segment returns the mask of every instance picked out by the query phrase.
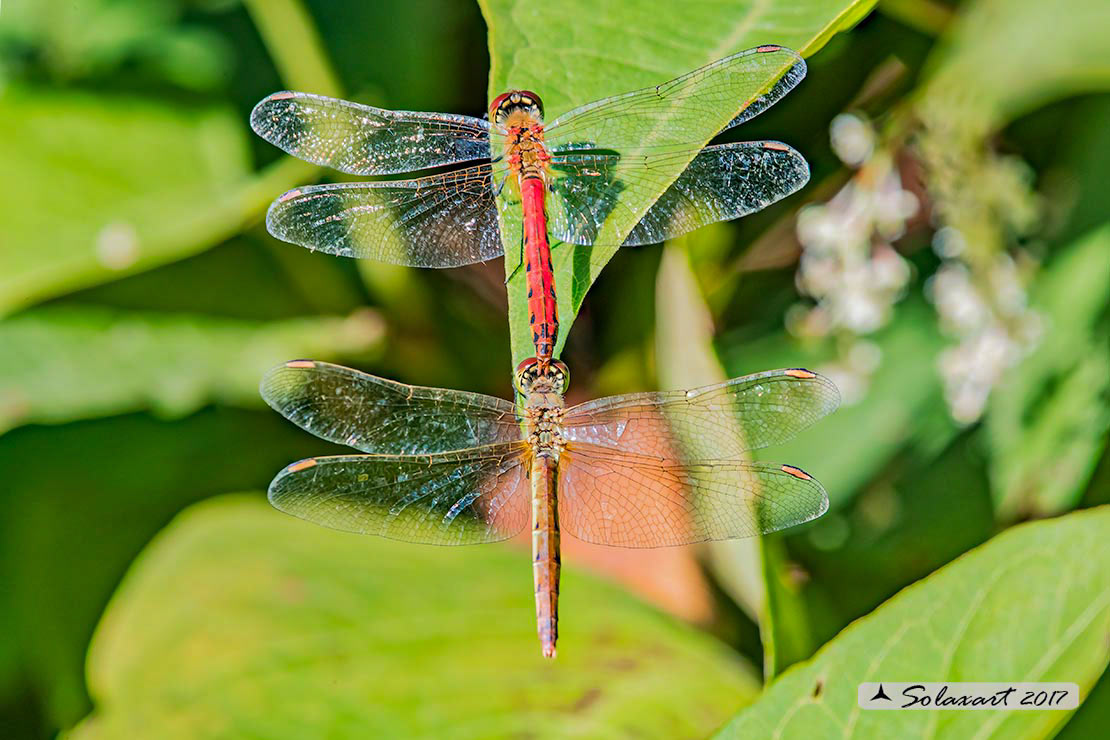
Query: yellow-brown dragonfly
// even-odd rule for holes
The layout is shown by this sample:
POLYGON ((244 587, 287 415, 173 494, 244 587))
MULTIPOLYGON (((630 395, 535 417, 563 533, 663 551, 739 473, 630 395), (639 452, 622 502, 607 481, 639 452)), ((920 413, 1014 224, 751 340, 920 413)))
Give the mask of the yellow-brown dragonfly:
POLYGON ((269 499, 277 509, 334 529, 429 544, 458 545, 500 541, 518 534, 531 522, 538 630, 544 656, 555 656, 561 530, 592 543, 634 548, 678 545, 766 533, 809 521, 827 511, 828 499, 822 485, 798 467, 744 460, 747 451, 783 442, 836 408, 840 395, 828 379, 802 368, 767 371, 692 390, 640 393, 608 397, 566 408, 563 395, 570 375, 559 360, 543 365, 533 358, 520 364, 514 380, 521 404, 476 393, 406 385, 333 364, 300 359, 274 369, 262 380, 261 394, 274 409, 310 433, 368 454, 308 458, 285 467, 269 486, 269 499))

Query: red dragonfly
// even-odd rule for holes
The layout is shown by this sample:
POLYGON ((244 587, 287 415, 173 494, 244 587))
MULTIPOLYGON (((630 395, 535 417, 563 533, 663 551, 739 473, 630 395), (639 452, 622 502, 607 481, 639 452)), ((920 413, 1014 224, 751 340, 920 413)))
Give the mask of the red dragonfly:
POLYGON ((796 52, 777 46, 763 46, 730 56, 665 83, 586 104, 543 124, 544 104, 534 92, 518 90, 499 95, 490 106, 489 120, 444 113, 393 111, 305 93, 279 92, 261 101, 251 114, 251 125, 261 138, 302 159, 356 175, 389 175, 466 164, 460 168, 412 179, 318 185, 297 188, 280 196, 269 209, 266 226, 277 238, 333 254, 411 266, 443 268, 483 261, 504 254, 497 201, 502 200, 501 218, 512 227, 512 242, 521 238, 536 356, 545 365, 559 333, 548 237, 576 245, 613 244, 621 233, 626 246, 660 242, 713 222, 750 214, 798 190, 808 181, 809 169, 801 155, 783 143, 768 141, 721 144, 701 148, 707 131, 722 131, 751 119, 780 99, 804 77, 807 66, 796 52))
POLYGON ((269 486, 269 499, 277 509, 334 529, 429 544, 458 545, 499 541, 515 536, 531 522, 537 624, 544 657, 556 655, 560 530, 592 543, 635 548, 677 545, 766 533, 809 521, 827 511, 828 499, 822 485, 796 466, 744 461, 745 452, 783 442, 836 408, 840 396, 831 381, 805 369, 772 370, 693 390, 633 394, 604 398, 566 408, 563 395, 570 376, 562 362, 526 365, 513 379, 521 404, 475 393, 406 385, 329 363, 301 359, 274 369, 261 381, 262 396, 284 417, 321 438, 355 448, 366 454, 308 458, 285 467, 269 486))

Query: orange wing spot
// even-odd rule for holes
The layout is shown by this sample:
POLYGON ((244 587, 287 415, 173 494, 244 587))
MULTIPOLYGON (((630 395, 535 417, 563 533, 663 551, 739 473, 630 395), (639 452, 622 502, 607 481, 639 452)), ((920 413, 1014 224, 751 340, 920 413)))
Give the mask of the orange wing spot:
POLYGON ((270 96, 270 100, 280 100, 289 99, 295 97, 296 93, 287 91, 282 91, 284 92, 275 93, 270 96))
POLYGON ((312 368, 316 367, 316 363, 311 360, 297 360, 285 363, 285 366, 291 368, 312 368))
POLYGON ((804 480, 812 480, 812 477, 804 471, 796 467, 784 464, 780 467, 782 471, 797 478, 804 480))
POLYGON ((313 467, 317 465, 317 460, 314 458, 310 458, 291 464, 288 468, 288 472, 298 472, 313 467))
POLYGON ((794 368, 784 371, 784 375, 802 379, 811 379, 817 377, 816 373, 800 368, 794 368))
POLYGON ((301 189, 293 189, 283 194, 278 198, 279 202, 284 202, 288 200, 298 196, 302 193, 301 189))
POLYGON ((780 50, 783 47, 776 45, 762 45, 764 46, 757 47, 756 51, 761 53, 772 52, 780 50))
POLYGON ((789 151, 789 147, 787 145, 777 142, 767 142, 763 144, 763 148, 778 151, 789 151))

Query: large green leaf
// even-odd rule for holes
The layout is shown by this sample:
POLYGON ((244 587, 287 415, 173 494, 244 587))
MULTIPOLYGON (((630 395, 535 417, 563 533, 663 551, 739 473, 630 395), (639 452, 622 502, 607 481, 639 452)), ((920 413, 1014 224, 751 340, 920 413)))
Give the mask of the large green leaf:
MULTIPOLYGON (((490 97, 510 88, 534 89, 544 100, 549 121, 574 107, 603 97, 658 84, 733 53, 764 44, 780 44, 811 56, 834 34, 851 26, 873 7, 874 0, 714 0, 692 6, 687 3, 661 3, 650 0, 614 1, 576 0, 554 4, 505 0, 480 0, 489 27, 491 64, 490 97)), ((591 250, 555 244, 552 249, 561 323, 559 349, 588 289, 616 247, 596 247, 591 250)), ((514 363, 533 354, 527 314, 526 285, 523 270, 516 270, 520 248, 518 214, 501 213, 509 275, 509 320, 514 363)), ((601 233, 605 243, 619 244, 635 225, 614 216, 601 233)), ((678 162, 672 172, 659 172, 657 198, 686 165, 678 162)), ((712 138, 719 127, 714 121, 705 121, 704 142, 712 138)), ((644 211, 651 203, 634 203, 629 212, 644 211)), ((652 139, 652 132, 645 128, 643 140, 652 139)))
POLYGON ((231 497, 198 505, 180 516, 136 562, 107 611, 90 648, 88 675, 96 710, 73 737, 322 737, 337 738, 398 737, 463 738, 605 736, 617 731, 633 737, 702 737, 757 691, 752 674, 719 643, 640 604, 616 588, 567 569, 563 590, 559 657, 552 663, 541 658, 535 630, 529 557, 525 551, 497 545, 468 548, 435 548, 339 533, 303 523, 273 511, 262 500, 231 497))
POLYGON ((280 362, 299 357, 333 358, 365 351, 375 346, 383 336, 380 321, 373 314, 356 314, 349 318, 308 318, 266 323, 189 315, 118 311, 90 306, 58 306, 30 311, 0 322, 0 346, 19 362, 6 362, 0 370, 0 432, 24 423, 56 423, 149 409, 165 416, 181 416, 211 402, 259 406, 258 381, 264 372, 280 362))
POLYGON ((992 450, 991 473, 994 500, 1000 518, 1050 515, 1076 506, 1105 446, 1110 425, 1110 330, 1107 309, 1110 298, 1110 226, 1104 227, 1083 239, 1054 260, 1033 288, 1032 305, 1042 312, 1046 325, 1041 343, 992 395, 985 431, 992 450))
POLYGON ((857 708, 857 684, 867 681, 1048 681, 1077 682, 1084 697, 1107 666, 1110 628, 1110 507, 1101 507, 1054 520, 1027 524, 1007 531, 906 590, 843 631, 812 659, 788 672, 721 732, 720 738, 909 738, 1004 738, 1011 740, 1049 737, 1070 716, 1065 712, 914 712, 864 711, 857 708))
POLYGON ((0 313, 82 287, 98 284, 202 251, 239 230, 245 221, 257 215, 283 186, 311 177, 315 166, 286 161, 256 179, 249 176, 244 124, 225 108, 191 108, 135 98, 10 87, 0 95, 0 160, 9 174, 0 179, 0 202, 4 202, 4 228, 0 243, 0 313))

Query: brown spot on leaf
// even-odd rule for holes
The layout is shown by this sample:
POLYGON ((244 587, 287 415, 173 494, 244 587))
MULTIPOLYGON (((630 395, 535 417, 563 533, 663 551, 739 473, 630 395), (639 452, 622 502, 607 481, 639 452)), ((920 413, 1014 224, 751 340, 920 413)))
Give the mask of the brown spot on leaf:
POLYGON ((571 706, 571 711, 575 713, 581 713, 597 702, 601 695, 601 690, 597 687, 591 687, 571 706))

